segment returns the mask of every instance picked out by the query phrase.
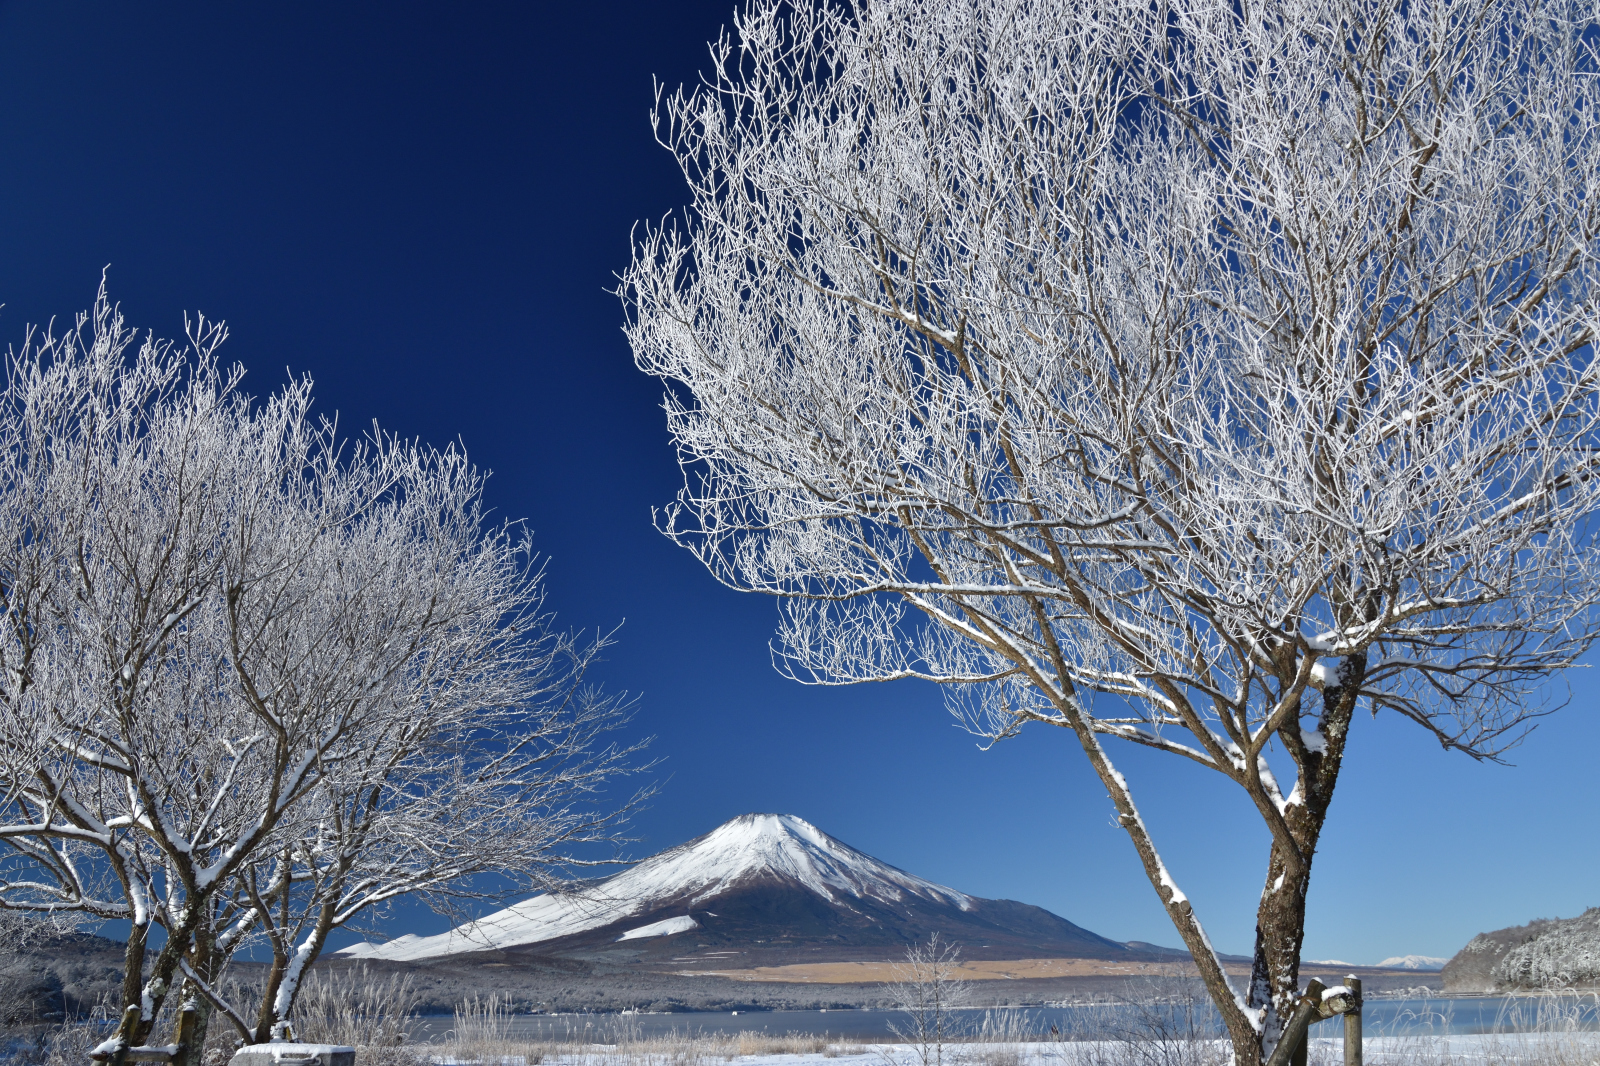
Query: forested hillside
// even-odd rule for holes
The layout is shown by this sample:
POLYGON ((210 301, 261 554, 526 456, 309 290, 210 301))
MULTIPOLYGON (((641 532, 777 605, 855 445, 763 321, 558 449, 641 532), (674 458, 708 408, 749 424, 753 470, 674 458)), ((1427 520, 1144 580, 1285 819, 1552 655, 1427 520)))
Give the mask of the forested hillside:
POLYGON ((1571 919, 1539 919, 1525 925, 1478 934, 1441 971, 1446 991, 1493 991, 1600 987, 1600 907, 1592 907, 1571 919))

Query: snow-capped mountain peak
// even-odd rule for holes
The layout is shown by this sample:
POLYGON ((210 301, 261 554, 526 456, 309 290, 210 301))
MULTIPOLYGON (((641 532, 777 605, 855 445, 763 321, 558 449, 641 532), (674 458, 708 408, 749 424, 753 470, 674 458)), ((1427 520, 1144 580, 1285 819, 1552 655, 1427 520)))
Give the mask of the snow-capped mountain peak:
POLYGON ((1406 955, 1387 958, 1375 964, 1377 967, 1392 968, 1419 971, 1437 971, 1442 969, 1448 959, 1418 955, 1406 955))
POLYGON ((620 889, 625 878, 629 888, 657 897, 666 892, 693 891, 695 901, 713 897, 742 880, 762 876, 776 876, 795 881, 832 902, 841 902, 841 896, 896 902, 910 894, 971 910, 972 900, 968 896, 889 866, 827 835, 808 822, 793 815, 749 814, 730 820, 704 836, 655 856, 613 879, 620 889))
MULTIPOLYGON (((897 869, 837 840, 799 817, 775 814, 747 814, 728 821, 706 835, 660 853, 579 893, 543 894, 434 937, 405 936, 381 945, 357 944, 338 953, 345 956, 409 961, 464 952, 519 947, 597 929, 672 904, 690 908, 743 884, 766 880, 794 884, 846 908, 852 899, 894 904, 911 897, 968 912, 976 905, 972 897, 897 869)), ((658 922, 632 932, 632 936, 667 935, 695 927, 693 922, 658 922), (664 927, 660 934, 645 934, 656 925, 664 927)))

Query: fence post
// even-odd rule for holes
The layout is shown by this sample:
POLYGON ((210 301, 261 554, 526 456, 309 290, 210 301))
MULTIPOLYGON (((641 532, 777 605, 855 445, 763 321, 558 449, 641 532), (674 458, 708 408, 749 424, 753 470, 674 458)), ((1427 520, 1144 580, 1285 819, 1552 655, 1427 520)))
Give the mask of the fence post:
POLYGON ((198 1023, 198 1009, 191 999, 185 1003, 179 1013, 177 1029, 174 1042, 178 1050, 173 1058, 173 1063, 200 1065, 202 1057, 198 1048, 191 1049, 198 1023))
POLYGON ((126 1007, 119 1026, 114 1035, 117 1044, 108 1059, 108 1066, 123 1066, 127 1061, 128 1049, 132 1043, 134 1033, 142 1017, 141 1006, 131 1005, 126 1007))
POLYGON ((1363 1033, 1362 1014, 1363 1008, 1362 983, 1359 977, 1348 975, 1344 983, 1350 988, 1353 1007, 1344 1014, 1344 1066, 1363 1066, 1363 1033))

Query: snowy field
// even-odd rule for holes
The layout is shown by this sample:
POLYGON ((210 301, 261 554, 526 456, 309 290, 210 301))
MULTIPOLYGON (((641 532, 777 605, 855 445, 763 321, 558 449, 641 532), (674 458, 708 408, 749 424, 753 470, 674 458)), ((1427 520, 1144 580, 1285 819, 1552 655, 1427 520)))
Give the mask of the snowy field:
MULTIPOLYGON (((695 1020, 681 1016, 539 1017, 541 1023, 566 1022, 560 1029, 527 1027, 529 1016, 513 1014, 497 997, 464 1004, 445 1030, 408 1026, 384 1017, 335 1012, 319 1020, 312 997, 301 1039, 357 1046, 357 1066, 1230 1066, 1231 1054, 1208 1004, 1196 998, 1066 1009, 984 1012, 982 1019, 944 1017, 962 1033, 939 1048, 909 1038, 920 1031, 903 1015, 877 1021, 900 1036, 886 1039, 884 1030, 817 1032, 802 1027, 819 1019, 771 1013, 724 1018, 739 1029, 711 1028, 704 1017, 695 1028, 654 1029, 648 1022, 667 1021, 685 1027, 695 1020)), ((1400 1014, 1373 1011, 1367 1031, 1364 1061, 1372 1066, 1600 1066, 1600 999, 1590 995, 1539 998, 1507 1005, 1484 1001, 1482 1012, 1461 1012, 1451 1003, 1418 1003, 1400 1014)), ((89 1048, 106 1036, 103 1026, 76 1025, 0 1040, 0 1066, 84 1066, 89 1048)), ((1308 1066, 1343 1066, 1342 1023, 1330 1022, 1313 1031, 1308 1066)), ((234 1047, 225 1030, 215 1026, 205 1054, 205 1066, 224 1066, 234 1047)))
MULTIPOLYGON (((434 1066, 783 1066, 937 1066, 985 1066, 1226 1066, 1230 1058, 1225 1042, 1157 1041, 1093 1041, 947 1044, 942 1053, 905 1044, 820 1044, 804 1050, 778 1050, 741 1054, 736 1046, 713 1046, 710 1042, 690 1041, 659 1045, 594 1045, 586 1049, 529 1050, 522 1054, 486 1049, 477 1054, 428 1054, 426 1060, 434 1066)), ((1493 1066, 1519 1064, 1549 1064, 1553 1066, 1600 1066, 1600 1032, 1493 1034, 1368 1039, 1364 1046, 1364 1061, 1378 1066, 1493 1066)), ((1309 1066, 1342 1066, 1344 1050, 1340 1039, 1313 1040, 1309 1052, 1309 1066)), ((413 1047, 410 1052, 428 1052, 426 1047, 413 1047)))
MULTIPOLYGON (((1175 1037, 1170 1039, 988 1042, 947 1043, 942 1050, 910 1044, 838 1042, 811 1036, 778 1037, 746 1032, 730 1038, 655 1039, 617 1045, 564 1045, 498 1040, 358 1048, 357 1066, 1230 1066, 1226 1042, 1175 1037)), ((1533 1033, 1449 1035, 1369 1038, 1364 1044, 1365 1062, 1377 1066, 1600 1066, 1600 1031, 1548 1031, 1533 1033)), ((82 1066, 87 1045, 17 1042, 0 1050, 0 1066, 82 1066)), ((1336 1038, 1312 1040, 1308 1066, 1343 1066, 1342 1040, 1336 1038)), ((209 1049, 207 1066, 226 1063, 226 1051, 209 1049)))

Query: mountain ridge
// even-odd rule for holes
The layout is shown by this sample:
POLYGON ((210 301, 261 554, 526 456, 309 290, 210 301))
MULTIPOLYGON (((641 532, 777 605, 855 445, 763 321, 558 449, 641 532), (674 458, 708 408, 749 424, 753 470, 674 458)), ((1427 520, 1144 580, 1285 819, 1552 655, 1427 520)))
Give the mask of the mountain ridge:
POLYGON ((647 965, 693 965, 702 953, 749 966, 776 960, 828 961, 898 956, 906 946, 937 932, 961 944, 967 958, 1062 956, 1142 959, 1147 953, 1086 930, 1039 906, 972 896, 899 869, 846 844, 794 815, 747 813, 573 894, 542 894, 433 937, 403 936, 380 945, 358 944, 336 953, 343 958, 415 962, 472 956, 502 962, 543 957, 603 959, 647 965))

